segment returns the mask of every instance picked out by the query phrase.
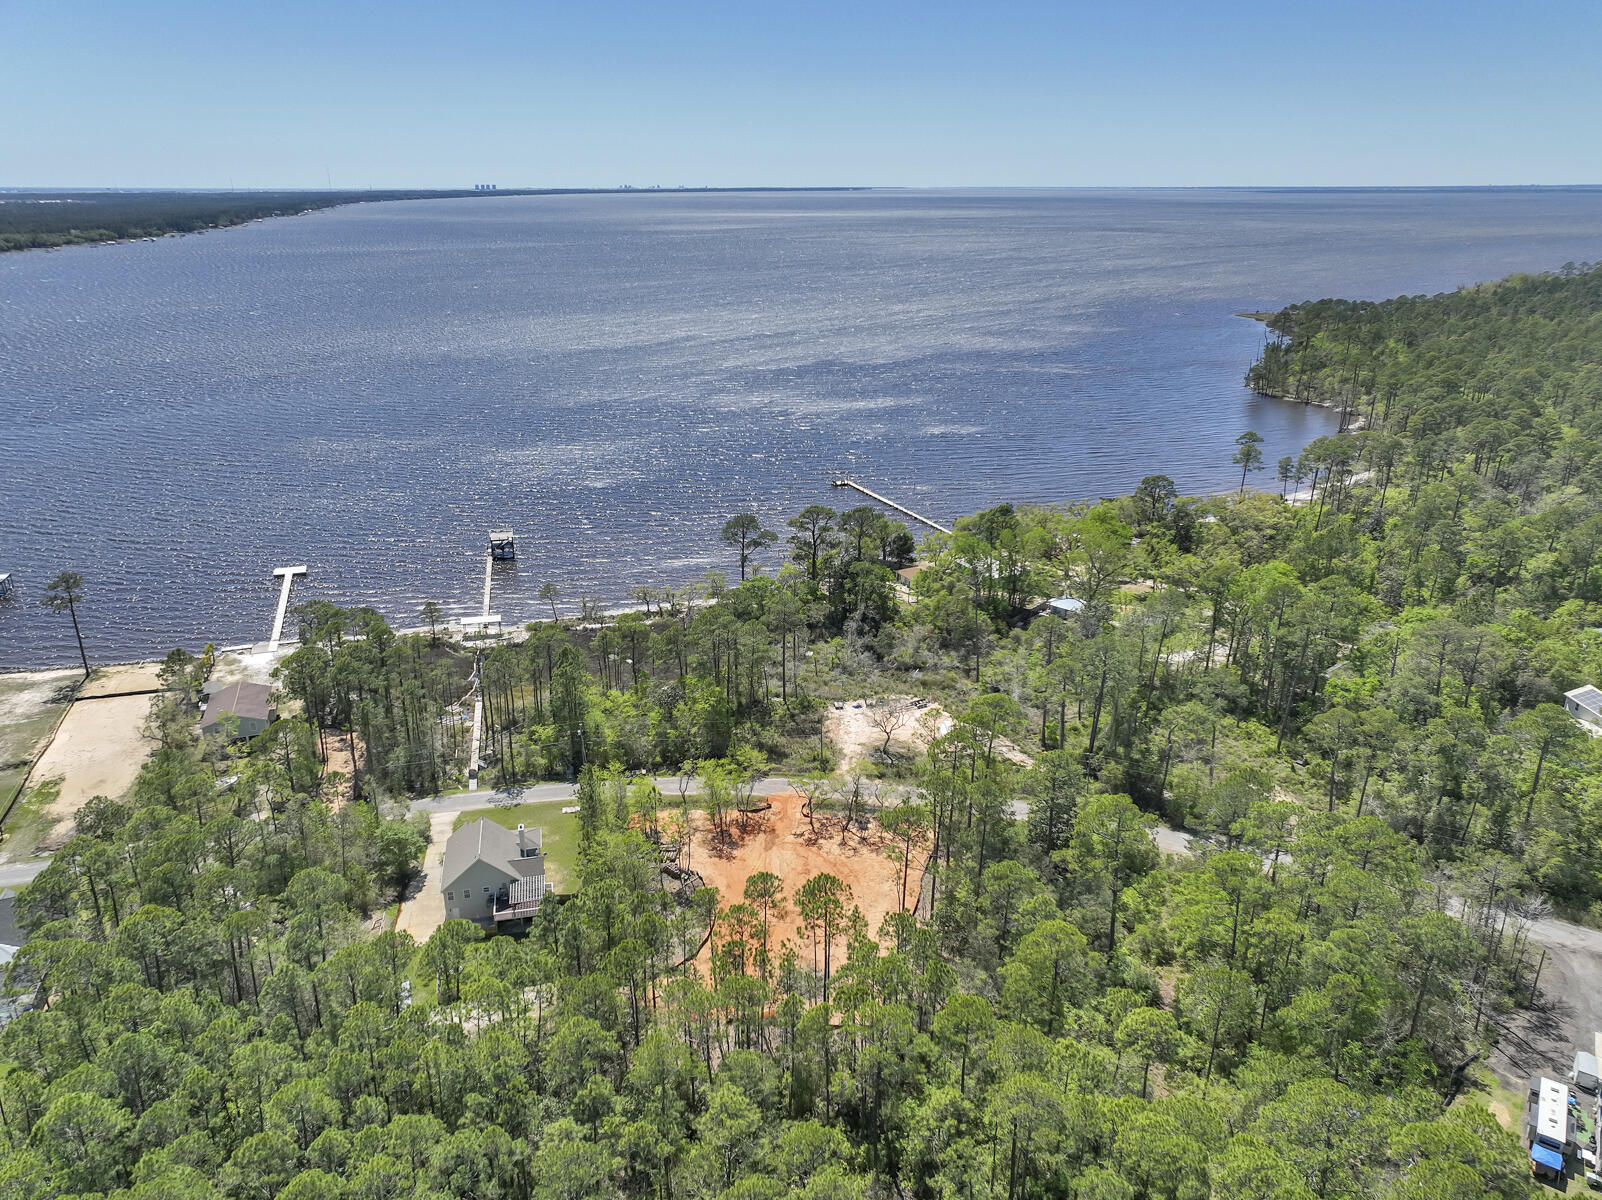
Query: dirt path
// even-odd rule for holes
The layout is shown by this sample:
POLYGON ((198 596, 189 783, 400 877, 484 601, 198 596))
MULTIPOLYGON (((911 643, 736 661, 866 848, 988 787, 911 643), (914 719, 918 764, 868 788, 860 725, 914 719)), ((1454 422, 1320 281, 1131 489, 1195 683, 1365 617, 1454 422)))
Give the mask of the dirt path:
MULTIPOLYGON (((740 902, 748 876, 767 870, 783 879, 788 915, 778 923, 775 944, 785 938, 810 955, 810 937, 798 923, 793 898, 800 886, 817 874, 831 873, 851 887, 852 903, 862 910, 871 937, 887 913, 901 908, 901 867, 886 854, 887 840, 874 822, 864 836, 851 830, 842 844, 838 819, 818 820, 816 830, 802 813, 803 799, 794 792, 771 796, 772 809, 747 816, 743 831, 739 814, 729 815, 729 843, 714 842, 709 814, 693 812, 689 867, 702 875, 708 886, 718 888, 722 905, 740 902)), ((907 875, 907 904, 915 903, 923 859, 916 853, 907 875)), ((704 973, 709 972, 710 946, 695 960, 704 973)))
POLYGON ((334 737, 327 742, 327 758, 323 767, 324 787, 322 795, 336 812, 350 799, 354 789, 354 761, 351 750, 353 744, 365 762, 365 748, 361 740, 344 737, 334 737), (342 777, 335 787, 327 778, 337 772, 342 777))

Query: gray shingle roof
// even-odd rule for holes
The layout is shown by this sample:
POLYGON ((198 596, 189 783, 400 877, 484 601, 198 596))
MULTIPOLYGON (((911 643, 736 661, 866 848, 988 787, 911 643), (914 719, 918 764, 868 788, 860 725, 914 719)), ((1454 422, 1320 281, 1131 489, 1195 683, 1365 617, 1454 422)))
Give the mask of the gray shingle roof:
MULTIPOLYGON (((538 857, 524 858, 520 855, 517 833, 483 817, 454 832, 447 841, 443 858, 442 886, 448 888, 475 862, 483 862, 510 875, 528 876, 536 872, 543 874, 543 859, 538 857)), ((525 831, 528 848, 539 850, 543 836, 539 826, 525 831)))
POLYGON ((253 718, 265 721, 270 718, 272 689, 267 685, 245 682, 240 682, 210 692, 202 722, 203 726, 210 726, 224 713, 230 713, 243 718, 253 718))

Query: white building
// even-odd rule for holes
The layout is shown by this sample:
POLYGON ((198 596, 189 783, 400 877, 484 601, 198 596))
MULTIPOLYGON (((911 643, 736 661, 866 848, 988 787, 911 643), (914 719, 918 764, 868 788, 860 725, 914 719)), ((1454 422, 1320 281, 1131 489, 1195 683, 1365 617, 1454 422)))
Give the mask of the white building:
POLYGON ((1586 684, 1565 693, 1564 698, 1566 708, 1572 717, 1593 736, 1602 736, 1602 691, 1593 685, 1586 684))

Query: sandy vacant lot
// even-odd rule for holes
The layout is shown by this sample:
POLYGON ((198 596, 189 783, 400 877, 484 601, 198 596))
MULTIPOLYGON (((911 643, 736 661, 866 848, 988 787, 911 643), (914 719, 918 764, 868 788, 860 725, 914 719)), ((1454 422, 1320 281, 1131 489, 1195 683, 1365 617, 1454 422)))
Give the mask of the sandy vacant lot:
POLYGON ((30 779, 30 791, 53 780, 60 780, 59 792, 43 811, 45 827, 36 849, 43 851, 55 850, 72 836, 74 818, 85 801, 98 794, 118 799, 127 793, 152 747, 142 734, 154 697, 149 694, 79 701, 71 708, 30 779))
POLYGON ((65 702, 72 695, 72 685, 81 678, 82 672, 74 668, 8 673, 0 675, 0 728, 27 720, 41 708, 65 702))
POLYGON ((96 669, 92 678, 79 690, 78 699, 85 699, 120 695, 125 693, 158 691, 161 685, 158 676, 161 664, 157 662, 148 662, 105 667, 96 669))
MULTIPOLYGON (((874 823, 865 836, 850 831, 842 844, 838 819, 818 820, 816 833, 802 814, 802 797, 789 793, 771 796, 771 810, 746 816, 746 829, 742 832, 740 814, 729 815, 730 844, 715 843, 708 813, 694 812, 689 867, 702 875, 708 886, 718 888, 722 905, 740 902, 748 876, 765 870, 783 878, 790 916, 779 925, 780 936, 800 947, 811 943, 794 910, 793 895, 810 877, 827 871, 850 885, 853 901, 865 917, 872 936, 887 913, 900 908, 901 867, 886 854, 886 840, 874 823)), ((908 873, 908 903, 915 902, 923 863, 916 855, 908 873)), ((704 949, 696 964, 706 973, 710 960, 709 949, 704 949)))
MULTIPOLYGON (((824 715, 824 731, 840 755, 839 771, 844 774, 869 761, 885 743, 885 725, 891 726, 890 746, 903 752, 922 753, 937 738, 943 736, 953 728, 955 721, 940 704, 907 695, 894 695, 870 700, 839 702, 824 715)), ((1032 765, 1032 759, 1004 738, 997 746, 1001 755, 1023 766, 1032 765)))

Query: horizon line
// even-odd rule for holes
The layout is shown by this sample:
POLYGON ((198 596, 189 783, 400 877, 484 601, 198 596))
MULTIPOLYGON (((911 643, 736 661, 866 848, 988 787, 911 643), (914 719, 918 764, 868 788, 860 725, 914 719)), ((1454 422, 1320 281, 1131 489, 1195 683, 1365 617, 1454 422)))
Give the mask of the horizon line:
POLYGON ((549 184, 498 186, 490 191, 475 191, 472 186, 416 185, 317 186, 261 185, 242 187, 211 184, 131 185, 108 184, 80 185, 0 184, 0 194, 41 193, 154 193, 230 194, 283 192, 325 194, 410 191, 488 195, 569 194, 625 194, 650 192, 948 191, 953 192, 1005 191, 1261 191, 1266 192, 1469 191, 1602 190, 1602 182, 1516 183, 1202 184, 797 184, 620 185, 606 186, 549 184))

